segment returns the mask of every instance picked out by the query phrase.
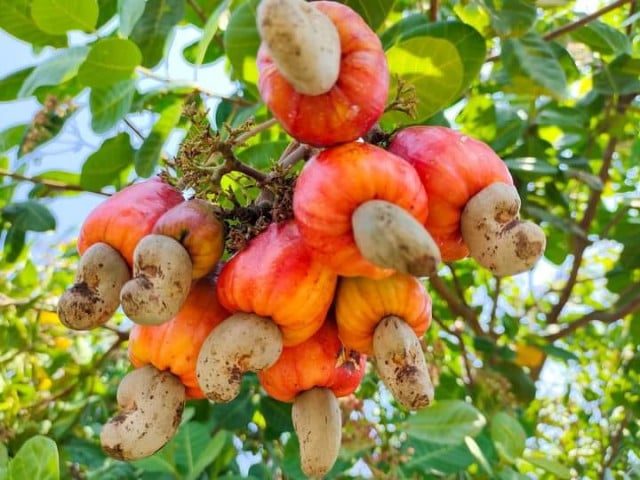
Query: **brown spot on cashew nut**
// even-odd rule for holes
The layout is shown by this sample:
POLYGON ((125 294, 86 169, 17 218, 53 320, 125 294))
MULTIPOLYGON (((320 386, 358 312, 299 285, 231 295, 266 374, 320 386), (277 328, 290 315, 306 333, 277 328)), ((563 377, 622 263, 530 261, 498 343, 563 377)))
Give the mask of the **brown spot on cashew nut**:
POLYGON ((68 327, 77 330, 85 330, 97 327, 107 322, 115 312, 120 304, 120 292, 122 287, 130 278, 129 268, 125 260, 115 249, 104 243, 96 243, 86 250, 80 260, 74 285, 65 292, 59 300, 57 309, 61 322, 68 327))
POLYGON ((214 328, 202 345, 198 358, 196 373, 199 386, 211 401, 224 403, 233 400, 239 393, 242 376, 246 371, 258 371, 269 367, 276 362, 282 351, 282 335, 278 326, 270 319, 253 314, 240 312, 231 316, 214 328))
POLYGON ((279 72, 293 87, 299 93, 312 96, 326 93, 333 87, 339 77, 341 56, 341 46, 338 32, 332 21, 315 7, 303 0, 261 0, 257 10, 257 25, 261 38, 278 68, 279 72))
POLYGON ((136 460, 150 456, 164 446, 175 434, 180 424, 185 400, 185 388, 179 379, 169 372, 161 372, 150 364, 130 372, 121 382, 117 394, 117 402, 124 411, 111 419, 103 428, 100 435, 102 448, 109 456, 122 460, 136 460))
POLYGON ((535 223, 519 220, 520 200, 516 188, 502 182, 496 182, 485 188, 468 201, 463 211, 460 224, 463 239, 469 250, 470 254, 479 264, 488 269, 495 275, 500 276, 514 275, 530 269, 544 253, 546 242, 544 232, 535 223))
POLYGON ((122 287, 120 299, 125 313, 134 322, 145 325, 158 325, 170 320, 177 314, 187 298, 192 283, 192 264, 189 254, 181 244, 172 238, 164 235, 151 234, 146 236, 139 242, 134 251, 133 278, 122 287))
POLYGON ((355 243, 364 258, 375 265, 384 268, 391 268, 402 273, 421 277, 433 274, 441 260, 440 253, 436 243, 423 225, 404 209, 392 203, 381 200, 369 200, 358 207, 352 215, 352 224, 355 243))
POLYGON ((341 433, 342 423, 340 411, 337 399, 333 392, 327 388, 316 387, 298 395, 293 403, 292 414, 294 429, 298 437, 300 445, 300 459, 303 472, 308 476, 321 477, 330 471, 337 458, 341 443, 341 433))
POLYGON ((395 316, 387 316, 376 327, 373 338, 373 347, 377 370, 383 383, 387 386, 398 403, 404 407, 413 410, 428 406, 433 400, 434 390, 419 339, 409 325, 403 320, 395 316))

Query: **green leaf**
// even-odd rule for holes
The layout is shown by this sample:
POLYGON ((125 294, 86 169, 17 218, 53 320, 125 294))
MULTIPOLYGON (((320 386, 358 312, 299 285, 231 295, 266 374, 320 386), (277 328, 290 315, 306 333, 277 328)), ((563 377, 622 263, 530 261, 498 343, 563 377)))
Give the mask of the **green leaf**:
POLYGON ((140 64, 142 60, 142 55, 136 44, 127 39, 115 38, 109 38, 98 41, 94 44, 84 62, 80 67, 78 73, 78 80, 88 87, 107 87, 116 83, 130 78, 136 66, 140 64))
POLYGON ((624 53, 630 53, 631 49, 631 45, 628 37, 621 31, 599 20, 595 20, 570 33, 571 37, 577 41, 583 43, 593 50, 605 54, 609 54, 616 55, 624 53))
POLYGON ((142 54, 142 65, 150 68, 155 66, 163 59, 169 35, 172 30, 184 16, 185 0, 154 0, 146 2, 144 13, 136 23, 129 36, 129 38, 137 44, 142 54))
POLYGON ((33 70, 35 67, 30 67, 14 72, 5 77, 0 80, 0 102, 12 101, 16 99, 23 83, 33 70))
POLYGON ((640 80, 639 76, 635 71, 634 64, 638 61, 625 54, 617 57, 609 64, 602 65, 599 70, 594 76, 594 90, 606 95, 625 95, 640 92, 640 80))
POLYGON ((224 49, 231 65, 233 78, 246 83, 256 85, 258 80, 258 72, 256 64, 256 56, 261 41, 257 30, 256 21, 256 7, 260 0, 250 0, 243 3, 233 12, 223 37, 224 49))
POLYGON ((567 361, 570 360, 578 361, 579 357, 573 353, 569 351, 553 345, 549 344, 545 344, 541 345, 537 345, 537 348, 544 352, 548 355, 553 357, 567 361))
POLYGON ((346 0, 342 2, 357 12, 374 31, 379 28, 392 10, 397 0, 378 0, 374 1, 370 0, 346 0))
POLYGON ((47 207, 33 200, 18 202, 10 204, 0 211, 1 215, 12 224, 15 228, 26 231, 31 231, 42 232, 55 229, 56 223, 54 218, 47 207))
POLYGON ((3 13, 0 16, 0 27, 10 34, 17 38, 37 46, 44 46, 63 47, 67 45, 67 39, 66 35, 51 35, 38 28, 31 15, 31 0, 0 0, 0 11, 3 13))
POLYGON ((498 453, 501 458, 511 464, 515 463, 523 454, 527 435, 520 423, 511 416, 504 412, 499 412, 492 418, 490 426, 490 435, 498 453))
POLYGON ((136 90, 136 82, 132 79, 128 79, 104 88, 92 88, 89 100, 92 116, 91 123, 92 129, 97 133, 105 133, 118 124, 119 121, 130 111, 136 90))
MULTIPOLYGON (((69 190, 53 188, 53 187, 41 184, 34 184, 33 188, 29 191, 28 198, 31 199, 35 199, 47 197, 68 196, 76 195, 80 192, 69 190)), ((38 174, 35 178, 40 179, 52 180, 58 182, 69 185, 79 185, 80 181, 80 177, 79 173, 59 170, 53 170, 44 172, 38 174)))
POLYGON ((29 126, 28 124, 26 125, 18 125, 14 126, 0 132, 0 152, 5 152, 19 145, 21 142, 29 126))
POLYGON ((278 401, 268 397, 262 397, 260 400, 260 411, 264 418, 266 423, 265 435, 269 439, 278 439, 283 432, 288 432, 293 431, 293 425, 291 417, 291 404, 278 401))
POLYGON ((209 438, 208 430, 207 433, 208 442, 204 448, 199 448, 196 452, 196 458, 191 470, 186 478, 189 480, 196 480, 201 476, 204 471, 218 456, 229 439, 227 432, 220 430, 211 438, 209 438))
POLYGON ((546 456, 532 454, 528 454, 523 458, 528 462, 537 467, 553 475, 554 478, 562 480, 571 478, 571 470, 556 461, 551 460, 546 456))
POLYGON ((26 244, 26 233, 24 230, 17 228, 12 225, 7 231, 4 242, 3 256, 3 260, 9 263, 15 262, 20 256, 26 244))
POLYGON ((31 11, 32 17, 37 26, 45 32, 54 35, 64 35, 70 30, 79 30, 92 33, 95 29, 99 14, 99 9, 97 0, 84 0, 79 2, 76 0, 33 0, 31 11))
POLYGON ((131 148, 129 135, 125 133, 119 133, 117 136, 107 139, 97 151, 87 158, 82 167, 80 178, 80 185, 87 189, 96 191, 107 185, 112 184, 119 176, 124 169, 133 164, 134 158, 134 150, 131 148))
POLYGON ((532 28, 535 23, 537 15, 535 1, 531 0, 511 0, 507 1, 501 0, 487 0, 483 3, 490 12, 491 24, 498 35, 502 37, 516 37, 524 35, 532 28))
MULTIPOLYGON (((215 43, 209 44, 204 56, 201 61, 201 65, 204 65, 212 63, 216 61, 225 55, 222 45, 215 43)), ((200 40, 195 40, 195 41, 185 46, 182 52, 184 59, 191 64, 196 65, 198 50, 198 45, 200 44, 200 40)))
MULTIPOLYGON (((402 28, 398 37, 386 54, 390 68, 394 75, 400 75, 401 79, 415 87, 417 98, 417 118, 421 120, 430 117, 454 101, 469 85, 476 78, 485 59, 486 49, 484 40, 475 29, 459 22, 439 22, 425 25, 416 24, 402 28)), ((393 112, 384 116, 384 121, 403 123, 407 121, 407 116, 393 112)), ((395 79, 392 78, 392 91, 396 88, 395 79)))
POLYGON ((494 473, 489 462, 476 441, 472 437, 468 436, 464 438, 465 444, 471 453, 478 463, 482 468, 490 477, 490 478, 494 476, 494 473))
POLYGON ((20 448, 10 464, 10 478, 16 479, 59 480, 59 461, 57 445, 53 440, 44 436, 38 435, 27 440, 20 448))
POLYGON ((230 0, 223 0, 211 14, 208 19, 203 29, 202 36, 197 45, 194 64, 198 66, 202 65, 212 40, 218 30, 218 26, 221 16, 228 8, 230 0))
POLYGON ((530 216, 538 219, 547 222, 558 229, 563 232, 570 232, 584 239, 587 238, 586 234, 582 228, 574 221, 567 217, 560 217, 543 208, 529 204, 523 206, 523 210, 530 216))
POLYGON ((163 146, 172 130, 178 123, 181 116, 183 105, 182 99, 174 98, 163 108, 150 133, 144 141, 142 145, 135 155, 135 170, 138 175, 145 178, 150 177, 154 172, 160 158, 163 146))
POLYGON ((78 69, 89 53, 89 47, 83 46, 78 46, 66 49, 39 64, 29 75, 24 82, 18 94, 18 98, 24 98, 32 95, 37 88, 42 86, 57 85, 65 82, 76 76, 78 69))
POLYGON ((118 0, 119 31, 124 37, 128 37, 131 33, 136 23, 142 16, 144 12, 147 0, 118 0))
POLYGON ((530 33, 520 38, 505 40, 501 54, 503 62, 512 84, 516 91, 534 95, 546 94, 557 97, 565 97, 567 85, 565 73, 550 47, 541 36, 535 33, 530 33))
POLYGON ((416 414, 409 417, 405 426, 405 431, 409 436, 433 443, 455 445, 463 442, 466 436, 475 436, 481 431, 486 422, 485 418, 472 404, 459 400, 443 400, 435 403, 429 408, 420 411, 416 414))
POLYGON ((520 172, 529 174, 533 174, 536 176, 542 176, 555 175, 559 172, 558 168, 541 159, 530 157, 525 158, 513 158, 504 160, 505 163, 512 172, 520 172))

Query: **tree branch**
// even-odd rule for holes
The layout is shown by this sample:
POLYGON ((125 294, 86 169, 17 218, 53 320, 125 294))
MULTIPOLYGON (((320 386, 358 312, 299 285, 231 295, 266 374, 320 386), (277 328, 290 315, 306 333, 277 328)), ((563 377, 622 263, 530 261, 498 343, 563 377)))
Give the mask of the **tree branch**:
POLYGON ((448 328, 436 313, 431 316, 435 322, 447 333, 453 336, 457 339, 460 349, 460 354, 462 358, 463 366, 465 370, 467 379, 466 384, 473 387, 474 381, 473 370, 470 363, 467 349, 462 336, 462 330, 454 325, 453 329, 448 328))
POLYGON ((438 0, 430 0, 430 10, 429 8, 430 20, 432 22, 436 22, 438 17, 438 0))
POLYGON ((585 326, 593 321, 599 321, 605 323, 612 323, 640 309, 640 289, 638 289, 637 294, 624 304, 617 306, 617 308, 607 309, 595 310, 584 315, 576 320, 564 325, 559 331, 542 337, 544 339, 550 342, 553 342, 568 335, 585 326))
POLYGON ((42 185, 53 190, 72 191, 87 193, 92 193, 105 196, 110 196, 109 194, 104 192, 85 188, 79 185, 68 184, 63 182, 41 178, 37 176, 32 177, 0 169, 0 177, 5 177, 20 181, 24 181, 39 185, 42 185))
MULTIPOLYGON (((577 20, 542 35, 542 38, 549 41, 563 35, 575 30, 595 20, 609 12, 621 7, 626 4, 635 1, 633 0, 618 0, 600 9, 577 20)), ((500 60, 500 54, 486 58, 485 62, 494 62, 500 60)))
POLYGON ((463 318, 472 329, 476 335, 485 335, 485 333, 480 325, 475 311, 468 306, 463 302, 454 294, 441 277, 436 275, 429 278, 430 284, 433 288, 448 305, 450 310, 455 314, 463 318))
POLYGON ((206 23, 208 19, 207 18, 206 14, 200 6, 195 0, 187 0, 188 5, 191 7, 198 16, 203 23, 206 23))

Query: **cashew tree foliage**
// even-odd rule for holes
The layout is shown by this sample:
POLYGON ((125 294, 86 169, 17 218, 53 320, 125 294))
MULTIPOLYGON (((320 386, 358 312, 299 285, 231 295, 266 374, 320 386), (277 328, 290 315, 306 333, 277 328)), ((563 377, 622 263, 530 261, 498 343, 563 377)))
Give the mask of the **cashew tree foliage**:
MULTIPOLYGON (((636 1, 495 0, 345 0, 380 37, 389 64, 391 86, 386 111, 370 136, 390 134, 408 125, 444 125, 487 143, 506 163, 522 201, 521 216, 542 226, 548 240, 544 256, 530 272, 498 278, 469 258, 440 265, 438 274, 423 280, 433 300, 433 321, 422 342, 435 390, 434 403, 413 413, 396 404, 370 364, 359 390, 339 401, 343 420, 341 451, 327 478, 630 479, 640 476, 640 79, 640 10, 636 1)), ((7 45, 29 46, 34 62, 0 77, 0 108, 36 105, 27 122, 16 123, 6 115, 0 123, 0 479, 125 479, 302 478, 298 440, 292 432, 291 405, 268 397, 253 374, 245 375, 239 397, 229 404, 188 400, 177 435, 153 456, 128 463, 111 458, 100 448, 99 435, 103 424, 117 413, 116 389, 131 367, 126 349, 131 324, 120 311, 102 328, 77 332, 62 325, 55 311, 59 296, 72 284, 78 259, 75 242, 83 216, 62 205, 95 205, 129 184, 162 173, 189 179, 197 193, 214 192, 227 209, 248 207, 260 194, 271 171, 301 168, 310 151, 303 148, 298 162, 282 162, 296 145, 268 111, 258 94, 256 56, 260 41, 256 25, 257 0, 0 0, 0 33, 7 45), (66 154, 72 167, 47 159, 66 154), (77 227, 60 231, 61 220, 77 227)), ((11 51, 3 51, 3 63, 11 67, 11 51)))

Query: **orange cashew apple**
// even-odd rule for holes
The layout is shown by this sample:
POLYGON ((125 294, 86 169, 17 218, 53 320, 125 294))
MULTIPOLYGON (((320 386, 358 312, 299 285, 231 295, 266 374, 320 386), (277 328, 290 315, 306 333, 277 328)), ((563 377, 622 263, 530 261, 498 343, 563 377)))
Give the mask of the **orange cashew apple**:
POLYGON ((60 298, 58 304, 58 313, 61 320, 67 327, 80 330, 95 328, 107 322, 115 312, 120 304, 120 289, 131 278, 130 268, 133 264, 133 255, 134 249, 141 239, 150 233, 157 219, 173 206, 184 201, 181 193, 157 177, 143 182, 129 186, 116 193, 92 211, 82 225, 78 239, 77 247, 81 257, 75 282, 60 298))
POLYGON ((347 6, 333 1, 320 1, 309 3, 302 0, 262 0, 258 10, 257 22, 262 41, 257 58, 259 73, 259 90, 266 105, 287 132, 298 141, 316 146, 327 146, 355 140, 369 131, 382 114, 388 97, 389 75, 387 62, 380 40, 359 15, 347 6))
POLYGON ((389 151, 403 158, 413 165, 420 176, 429 197, 430 212, 424 224, 439 246, 444 261, 453 261, 470 255, 497 276, 512 275, 530 269, 544 252, 546 241, 543 231, 535 224, 519 220, 520 200, 517 190, 513 186, 513 180, 505 164, 487 144, 448 128, 432 126, 416 126, 403 129, 394 136, 389 146, 389 151))
POLYGON ((295 346, 284 348, 280 357, 274 365, 258 373, 259 382, 270 396, 284 402, 293 402, 292 415, 295 430, 299 439, 301 464, 304 473, 310 476, 323 476, 331 469, 336 460, 341 442, 342 421, 336 397, 348 395, 357 389, 365 372, 366 356, 352 350, 345 349, 338 336, 338 332, 333 318, 328 318, 319 331, 306 341, 295 346))
POLYGON ((440 260, 439 250, 423 225, 429 210, 426 193, 414 168, 400 158, 378 147, 364 143, 353 142, 321 151, 309 160, 296 182, 293 202, 294 216, 305 242, 319 259, 341 276, 364 276, 374 278, 383 278, 392 274, 394 270, 418 276, 427 276, 433 272, 440 260))
POLYGON ((185 401, 189 399, 199 399, 205 397, 198 385, 195 372, 197 357, 202 344, 211 330, 230 314, 217 301, 215 281, 209 277, 204 277, 193 284, 187 299, 177 316, 162 325, 152 326, 133 325, 130 333, 128 350, 129 358, 136 369, 123 378, 118 390, 118 403, 124 411, 111 419, 104 427, 101 433, 101 443, 104 450, 112 457, 124 460, 134 460, 148 457, 164 446, 174 435, 180 423, 185 401))
POLYGON ((156 325, 164 323, 176 315, 187 298, 193 280, 200 278, 213 270, 224 250, 224 227, 222 222, 217 218, 212 204, 202 199, 191 199, 177 205, 162 215, 157 221, 151 233, 141 240, 134 251, 133 278, 122 287, 120 299, 125 314, 136 323, 156 325))
POLYGON ((396 274, 384 279, 375 280, 362 277, 341 278, 336 292, 335 309, 339 334, 344 346, 373 356, 380 377, 399 404, 409 409, 418 409, 430 404, 433 398, 433 387, 420 343, 420 339, 431 324, 431 299, 423 284, 414 277, 402 274, 396 274))
POLYGON ((198 359, 197 376, 201 388, 210 400, 227 403, 238 395, 242 374, 247 371, 260 371, 276 362, 284 346, 291 346, 302 342, 310 337, 321 327, 333 298, 337 278, 336 274, 313 257, 301 238, 297 227, 292 220, 279 224, 272 224, 250 241, 246 249, 237 253, 223 266, 218 279, 218 297, 222 305, 234 314, 215 328, 204 342, 198 359))

